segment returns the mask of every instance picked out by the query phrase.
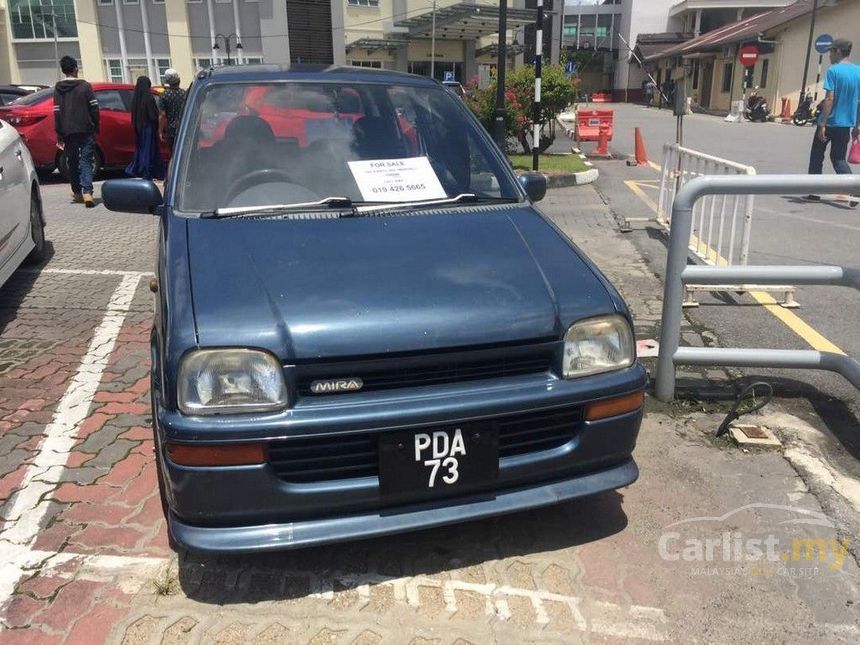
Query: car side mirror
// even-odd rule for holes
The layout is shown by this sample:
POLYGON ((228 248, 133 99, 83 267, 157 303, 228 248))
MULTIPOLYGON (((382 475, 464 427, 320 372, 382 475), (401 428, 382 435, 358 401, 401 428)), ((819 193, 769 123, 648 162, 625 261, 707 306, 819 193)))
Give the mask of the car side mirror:
POLYGON ((547 186, 546 176, 538 172, 527 172, 518 176, 518 180, 520 184, 525 190, 530 199, 534 202, 542 200, 546 194, 547 186))
POLYGON ((112 211, 148 214, 153 214, 156 208, 163 204, 163 197, 158 187, 150 180, 135 178, 124 178, 105 181, 102 187, 102 196, 105 207, 112 211))

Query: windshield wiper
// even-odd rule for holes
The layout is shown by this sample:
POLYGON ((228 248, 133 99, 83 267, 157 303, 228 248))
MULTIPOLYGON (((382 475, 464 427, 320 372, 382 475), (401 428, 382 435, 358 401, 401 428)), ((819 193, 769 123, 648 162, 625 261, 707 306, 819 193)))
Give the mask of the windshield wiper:
POLYGON ((462 193, 452 197, 429 200, 425 200, 410 202, 398 202, 376 205, 360 206, 355 209, 360 213, 372 211, 424 208, 431 208, 435 206, 462 203, 517 203, 521 199, 514 197, 494 197, 482 196, 472 193, 462 193))
POLYGON ((287 204, 276 204, 257 206, 245 206, 220 208, 202 213, 200 218, 221 218, 238 217, 248 215, 278 214, 299 211, 310 211, 330 209, 341 209, 350 211, 350 216, 357 216, 358 214, 353 202, 349 197, 331 196, 317 201, 287 204))

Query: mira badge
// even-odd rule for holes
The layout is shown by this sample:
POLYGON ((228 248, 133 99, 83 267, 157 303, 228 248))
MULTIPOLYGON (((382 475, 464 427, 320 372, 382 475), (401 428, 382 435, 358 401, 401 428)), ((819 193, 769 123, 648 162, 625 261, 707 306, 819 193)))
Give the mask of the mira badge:
POLYGON ((340 393, 357 391, 363 389, 363 381, 359 378, 344 378, 342 379, 332 379, 312 381, 310 388, 312 393, 319 394, 340 393))

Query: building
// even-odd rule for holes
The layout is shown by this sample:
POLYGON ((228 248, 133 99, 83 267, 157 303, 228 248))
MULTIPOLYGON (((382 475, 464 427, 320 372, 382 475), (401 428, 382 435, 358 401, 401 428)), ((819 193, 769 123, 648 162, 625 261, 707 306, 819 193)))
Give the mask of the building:
POLYGON ((344 13, 348 0, 0 0, 0 83, 53 83, 58 77, 57 57, 68 54, 77 58, 87 79, 131 82, 143 73, 157 80, 167 67, 175 67, 184 78, 190 78, 195 71, 213 64, 280 63, 299 62, 344 63, 343 37, 344 13))
MULTIPOLYGON (((785 97, 796 108, 805 75, 809 89, 821 97, 821 83, 815 83, 820 62, 822 77, 829 63, 828 55, 819 56, 813 49, 809 56, 809 68, 805 67, 807 57, 813 0, 800 0, 790 5, 733 22, 680 44, 671 46, 653 54, 646 59, 664 79, 670 77, 677 83, 682 83, 695 103, 705 110, 727 113, 733 101, 744 99, 744 88, 756 87, 772 107, 779 109, 785 97), (738 63, 738 50, 747 45, 754 45, 760 54, 754 66, 746 70, 738 63)), ((813 36, 827 34, 835 38, 847 38, 860 46, 860 3, 856 0, 819 0, 813 36)))
MULTIPOLYGON (((437 80, 452 80, 468 82, 478 77, 488 78, 497 63, 499 4, 497 0, 346 0, 344 27, 344 45, 347 64, 390 69, 430 76, 431 72, 437 80)), ((521 61, 526 47, 524 29, 535 22, 535 0, 507 0, 507 41, 510 66, 521 61)))

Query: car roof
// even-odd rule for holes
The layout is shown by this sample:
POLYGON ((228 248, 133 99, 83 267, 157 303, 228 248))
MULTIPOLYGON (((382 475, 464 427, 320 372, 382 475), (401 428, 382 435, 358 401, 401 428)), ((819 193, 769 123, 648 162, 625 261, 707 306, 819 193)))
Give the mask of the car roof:
POLYGON ((24 95, 31 93, 30 91, 14 85, 0 85, 0 91, 7 93, 17 94, 24 95))
POLYGON ((218 67, 198 73, 196 79, 200 81, 217 82, 251 82, 256 81, 267 82, 283 80, 320 80, 338 82, 363 82, 392 83, 422 86, 435 86, 437 82, 427 77, 388 70, 348 66, 336 66, 303 64, 283 65, 264 64, 218 67))
POLYGON ((132 84, 117 83, 103 82, 95 82, 91 83, 93 90, 116 89, 132 90, 136 87, 132 84))

